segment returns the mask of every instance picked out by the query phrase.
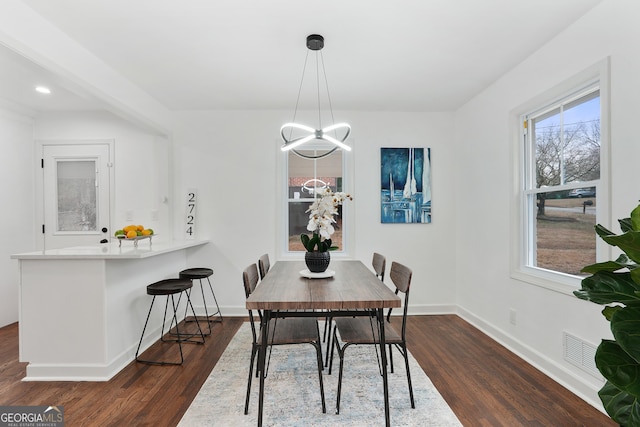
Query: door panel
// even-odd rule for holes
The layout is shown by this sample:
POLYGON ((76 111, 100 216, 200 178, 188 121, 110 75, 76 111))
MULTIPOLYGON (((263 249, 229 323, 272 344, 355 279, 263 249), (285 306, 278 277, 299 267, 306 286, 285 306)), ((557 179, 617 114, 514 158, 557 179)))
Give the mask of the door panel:
POLYGON ((64 144, 62 145, 43 145, 43 177, 44 249, 54 249, 63 247, 93 245, 109 239, 110 231, 110 148, 108 144, 64 144))

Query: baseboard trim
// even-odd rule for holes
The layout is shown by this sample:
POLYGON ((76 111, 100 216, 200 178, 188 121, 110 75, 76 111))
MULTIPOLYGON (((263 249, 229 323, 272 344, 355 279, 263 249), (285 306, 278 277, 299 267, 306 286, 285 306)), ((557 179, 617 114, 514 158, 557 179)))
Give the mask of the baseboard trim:
POLYGON ((458 306, 455 314, 475 327, 495 341, 502 345, 510 351, 518 356, 592 406, 606 414, 606 412, 597 394, 598 391, 604 383, 596 387, 579 377, 573 375, 562 366, 530 347, 476 316, 472 313, 458 306))
MULTIPOLYGON (((107 363, 88 363, 90 364, 72 363, 45 364, 39 363, 29 362, 26 367, 26 376, 21 380, 25 382, 40 381, 85 381, 102 382, 109 381, 130 363, 135 360, 135 353, 139 342, 136 342, 107 363)), ((160 339, 161 327, 157 327, 146 331, 145 336, 141 344, 140 353, 142 353, 160 339)))

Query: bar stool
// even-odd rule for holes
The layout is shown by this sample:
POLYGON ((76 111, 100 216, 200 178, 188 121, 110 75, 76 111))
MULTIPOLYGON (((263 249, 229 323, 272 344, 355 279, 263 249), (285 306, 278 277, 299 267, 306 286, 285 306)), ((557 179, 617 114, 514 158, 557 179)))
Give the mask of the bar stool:
MULTIPOLYGON (((200 320, 204 320, 207 322, 208 330, 205 335, 211 335, 211 322, 222 322, 222 315, 211 283, 209 277, 213 275, 213 270, 209 268, 190 268, 181 271, 179 274, 180 279, 199 280, 200 286, 205 312, 205 317, 201 316, 199 317, 194 314, 194 318, 187 318, 185 313, 185 320, 190 322, 200 320), (208 313, 207 302, 205 296, 204 287, 202 282, 203 278, 207 280, 211 294, 215 303, 217 311, 211 314, 208 313), (217 314, 218 318, 214 318, 217 314)), ((189 296, 191 291, 188 291, 189 296)))
POLYGON ((147 286, 147 294, 153 296, 148 314, 145 323, 136 353, 135 360, 138 362, 157 365, 181 365, 184 360, 182 349, 182 342, 188 342, 200 344, 204 344, 205 339, 199 323, 197 323, 198 333, 180 333, 178 326, 177 311, 178 305, 183 292, 186 294, 187 302, 187 307, 191 307, 191 310, 195 317, 195 312, 190 299, 188 291, 192 288, 192 281, 185 279, 174 278, 159 281, 147 286), (162 324, 161 337, 161 342, 178 342, 180 353, 180 362, 173 362, 157 360, 146 360, 138 357, 139 352, 153 306, 157 296, 167 296, 163 320, 162 324), (174 339, 164 339, 164 329, 168 309, 169 299, 171 299, 173 311, 173 315, 171 325, 175 324, 175 334, 169 334, 178 337, 174 339), (174 296, 175 294, 180 294, 177 305, 174 296), (198 336, 199 334, 200 338, 193 338, 198 336))

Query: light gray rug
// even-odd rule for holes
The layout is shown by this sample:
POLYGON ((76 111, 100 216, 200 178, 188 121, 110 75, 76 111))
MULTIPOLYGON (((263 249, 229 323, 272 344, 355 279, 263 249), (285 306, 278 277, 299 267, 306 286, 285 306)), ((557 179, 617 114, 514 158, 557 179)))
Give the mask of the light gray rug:
MULTIPOLYGON (((322 414, 314 347, 310 345, 278 346, 273 348, 268 375, 265 381, 263 426, 365 426, 384 425, 384 409, 382 379, 378 370, 374 346, 352 346, 347 350, 343 380, 340 415, 335 412, 339 357, 335 353, 333 374, 328 376, 326 367, 323 374, 327 414, 322 414)), ((178 427, 211 426, 257 426, 259 380, 254 376, 248 416, 243 414, 251 347, 251 333, 249 324, 245 323, 236 334, 180 422, 178 427)), ((389 375, 390 417, 392 426, 461 426, 459 421, 414 358, 410 355, 410 364, 416 409, 411 409, 403 360, 400 354, 394 349, 394 361, 395 373, 389 375)))

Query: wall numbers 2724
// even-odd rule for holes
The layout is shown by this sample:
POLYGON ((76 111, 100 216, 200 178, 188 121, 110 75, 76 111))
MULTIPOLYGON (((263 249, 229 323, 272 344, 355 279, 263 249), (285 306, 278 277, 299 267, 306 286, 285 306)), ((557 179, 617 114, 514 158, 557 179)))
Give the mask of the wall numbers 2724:
POLYGON ((188 239, 194 239, 196 230, 196 216, 197 194, 197 189, 189 189, 187 192, 186 202, 185 221, 185 237, 188 239))

